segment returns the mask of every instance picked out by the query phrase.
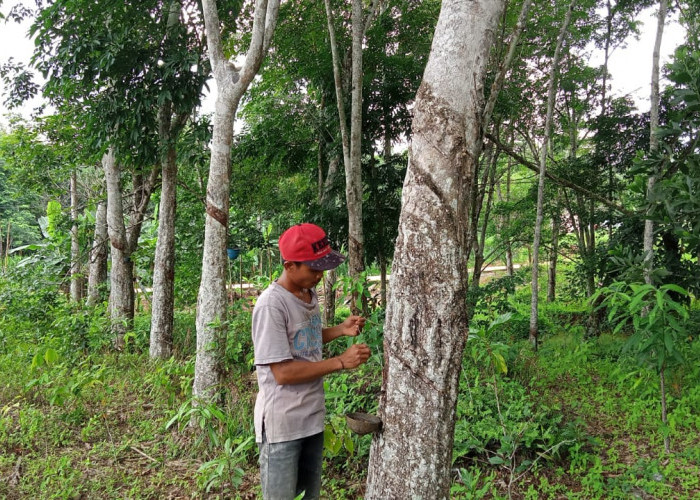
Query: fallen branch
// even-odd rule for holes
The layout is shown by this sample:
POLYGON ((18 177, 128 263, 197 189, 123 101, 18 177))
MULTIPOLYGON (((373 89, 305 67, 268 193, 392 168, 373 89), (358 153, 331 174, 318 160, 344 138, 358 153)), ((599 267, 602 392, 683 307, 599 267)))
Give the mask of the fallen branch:
POLYGON ((130 448, 137 453, 155 463, 159 463, 160 462, 156 459, 150 456, 135 446, 131 446, 130 448))

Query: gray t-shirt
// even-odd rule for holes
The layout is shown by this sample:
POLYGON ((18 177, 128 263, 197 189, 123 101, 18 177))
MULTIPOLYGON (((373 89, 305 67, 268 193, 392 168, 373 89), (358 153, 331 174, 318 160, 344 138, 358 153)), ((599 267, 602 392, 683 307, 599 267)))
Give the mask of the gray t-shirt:
POLYGON ((325 404, 322 378, 306 383, 287 385, 277 384, 268 364, 289 360, 321 361, 322 357, 322 325, 316 293, 312 291, 311 303, 306 303, 274 281, 258 298, 253 313, 252 334, 259 391, 257 396, 254 414, 256 442, 262 442, 263 426, 267 442, 274 443, 294 440, 320 433, 324 431, 325 404))

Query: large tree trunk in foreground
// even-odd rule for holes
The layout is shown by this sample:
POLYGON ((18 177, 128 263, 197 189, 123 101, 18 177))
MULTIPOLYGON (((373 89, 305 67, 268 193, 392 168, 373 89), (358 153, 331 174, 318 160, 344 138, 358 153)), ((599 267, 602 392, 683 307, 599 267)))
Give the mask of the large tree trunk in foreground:
POLYGON ((211 156, 207 189, 205 231, 201 282, 198 296, 196 325, 197 333, 197 348, 193 394, 199 401, 215 401, 221 373, 220 358, 225 349, 226 331, 226 307, 227 303, 226 286, 228 263, 226 251, 230 192, 229 188, 234 117, 241 98, 258 71, 275 29, 280 0, 256 0, 251 40, 243 67, 239 70, 224 54, 216 0, 202 1, 209 56, 216 81, 218 91, 213 122, 213 136, 211 146, 211 156))
POLYGON ((467 230, 471 185, 480 148, 483 83, 493 30, 503 7, 503 1, 481 0, 471 2, 444 0, 442 5, 429 60, 416 99, 410 159, 404 186, 399 231, 391 276, 385 333, 385 367, 380 412, 384 430, 374 438, 371 449, 366 499, 418 498, 433 499, 448 498, 456 400, 467 327, 466 294, 467 288, 467 230))

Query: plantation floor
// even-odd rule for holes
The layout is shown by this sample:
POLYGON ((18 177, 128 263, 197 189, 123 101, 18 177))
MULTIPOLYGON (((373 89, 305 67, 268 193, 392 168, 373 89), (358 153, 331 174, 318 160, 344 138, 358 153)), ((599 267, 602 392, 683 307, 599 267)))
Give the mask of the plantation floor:
MULTIPOLYGON (((0 396, 0 498, 17 499, 52 498, 86 499, 91 498, 258 498, 259 490, 254 444, 246 447, 240 454, 221 455, 221 447, 210 447, 204 437, 210 429, 225 435, 220 422, 211 423, 204 431, 174 424, 166 430, 166 425, 181 406, 192 377, 186 364, 157 365, 140 355, 109 355, 93 358, 76 367, 58 365, 30 371, 26 359, 2 358, 0 396), (216 459, 221 472, 197 472, 202 465, 216 459), (241 483, 235 487, 229 482, 237 466, 242 469, 241 483)), ((632 375, 619 367, 619 360, 598 348, 562 343, 550 346, 544 345, 537 357, 520 366, 517 376, 529 382, 530 397, 562 412, 566 422, 578 422, 576 442, 562 457, 542 457, 532 466, 516 471, 526 458, 537 459, 537 455, 515 455, 512 462, 493 466, 482 456, 465 456, 455 467, 452 498, 584 498, 700 499, 700 392, 696 386, 682 386, 697 376, 696 372, 681 374, 671 381, 669 428, 673 453, 665 454, 658 418, 659 411, 654 378, 647 375, 632 375)), ((331 499, 362 498, 367 454, 349 457, 341 455, 326 460, 324 496, 331 499)), ((248 381, 230 387, 238 401, 248 401, 230 423, 250 419, 249 402, 255 387, 248 381)), ((368 449, 368 441, 358 442, 360 450, 368 449)))

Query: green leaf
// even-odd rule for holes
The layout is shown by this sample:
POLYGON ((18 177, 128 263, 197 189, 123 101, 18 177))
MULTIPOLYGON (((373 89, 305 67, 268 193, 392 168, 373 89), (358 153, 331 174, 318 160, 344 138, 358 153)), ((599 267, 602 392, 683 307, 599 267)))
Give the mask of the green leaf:
POLYGON ((507 374, 507 365, 504 358, 500 353, 494 352, 493 355, 494 363, 496 367, 500 373, 507 374))
POLYGON ((344 445, 349 454, 353 454, 354 452, 354 443, 352 437, 349 433, 346 433, 344 437, 344 445))
POLYGON ((505 461, 502 457, 498 456, 493 456, 489 458, 489 462, 494 465, 498 465, 506 463, 505 462, 505 461))
POLYGON ((50 366, 54 364, 58 361, 59 357, 57 351, 51 348, 47 348, 44 354, 44 359, 46 362, 46 364, 50 366))
POLYGON ((684 296, 688 296, 688 291, 681 287, 675 284, 668 284, 660 286, 662 287, 659 288, 664 291, 673 291, 679 294, 684 296))

